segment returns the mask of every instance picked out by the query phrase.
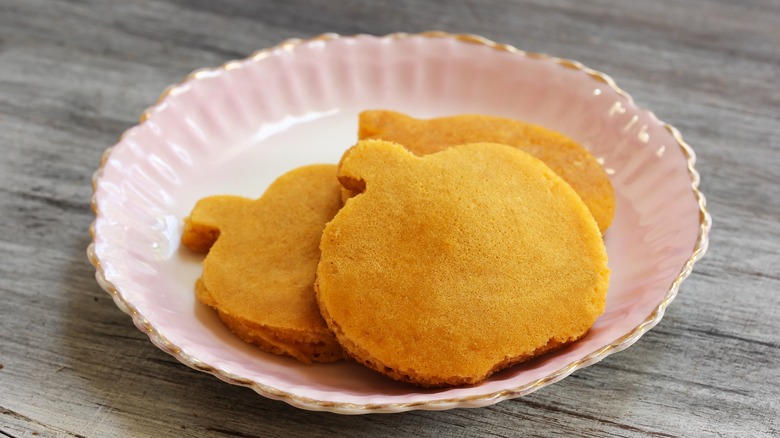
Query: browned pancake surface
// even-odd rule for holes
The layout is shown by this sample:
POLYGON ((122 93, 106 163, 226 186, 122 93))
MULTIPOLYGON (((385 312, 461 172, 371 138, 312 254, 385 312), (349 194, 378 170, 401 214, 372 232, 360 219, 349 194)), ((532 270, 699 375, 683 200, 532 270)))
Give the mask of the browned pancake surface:
POLYGON ((359 139, 381 139, 401 144, 416 155, 425 155, 437 152, 454 145, 480 142, 505 144, 516 147, 540 159, 572 186, 589 208, 603 233, 612 222, 615 206, 613 188, 604 170, 589 151, 571 139, 559 133, 539 126, 505 118, 482 115, 462 115, 424 120, 413 118, 397 112, 377 110, 361 112, 359 120, 359 139))
POLYGON ((582 337, 603 311, 609 275, 606 253, 599 229, 588 209, 570 186, 539 160, 515 148, 493 144, 474 144, 450 148, 421 158, 392 143, 370 140, 360 142, 342 161, 338 177, 347 188, 363 192, 350 199, 323 231, 316 289, 321 313, 345 350, 357 360, 393 378, 425 386, 474 384, 505 367, 582 337))
POLYGON ((337 360, 343 357, 342 351, 320 315, 313 291, 316 268, 320 254, 318 246, 323 228, 341 206, 335 165, 314 165, 296 169, 277 179, 258 200, 232 196, 212 196, 199 201, 185 222, 182 243, 195 251, 208 252, 203 264, 203 273, 195 289, 200 301, 216 309, 221 319, 241 338, 273 353, 290 355, 304 362, 337 360))

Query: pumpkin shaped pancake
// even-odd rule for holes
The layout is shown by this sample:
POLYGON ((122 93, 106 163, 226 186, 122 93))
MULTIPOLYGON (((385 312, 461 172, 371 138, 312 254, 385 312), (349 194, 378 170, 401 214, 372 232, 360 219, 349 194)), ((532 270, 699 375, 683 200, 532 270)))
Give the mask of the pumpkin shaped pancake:
POLYGON ((454 147, 420 158, 399 145, 375 139, 359 142, 340 164, 339 181, 358 195, 350 198, 325 228, 320 246, 321 252, 315 288, 322 315, 346 352, 358 361, 392 378, 427 387, 475 384, 499 370, 571 342, 584 335, 604 309, 609 274, 606 251, 596 221, 572 188, 541 161, 513 147, 495 144, 472 144, 454 147))
POLYGON ((313 290, 316 268, 320 254, 318 246, 323 228, 341 206, 339 186, 334 165, 314 165, 296 169, 278 178, 258 200, 234 196, 212 196, 198 201, 186 221, 181 242, 193 251, 208 252, 203 262, 203 273, 196 285, 197 298, 203 303, 215 309, 224 323, 242 339, 272 353, 290 355, 305 363, 334 361, 343 358, 343 352, 320 315, 313 290))
POLYGON ((454 145, 479 142, 499 143, 516 147, 540 159, 575 189, 596 220, 602 233, 606 231, 613 219, 615 206, 613 188, 603 168, 586 149, 571 139, 559 133, 539 126, 505 118, 482 115, 461 115, 423 120, 413 118, 397 112, 377 110, 362 112, 359 117, 359 139, 381 139, 401 144, 413 153, 421 156, 437 152, 454 145))

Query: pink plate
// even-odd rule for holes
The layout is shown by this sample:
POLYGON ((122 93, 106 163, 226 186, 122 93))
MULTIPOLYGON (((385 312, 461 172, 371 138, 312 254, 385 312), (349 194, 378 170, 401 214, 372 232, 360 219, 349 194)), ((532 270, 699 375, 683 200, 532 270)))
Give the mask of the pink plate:
POLYGON ((694 153, 675 129, 639 107, 608 77, 573 61, 525 52, 475 36, 430 33, 345 37, 329 34, 306 40, 293 40, 214 69, 200 70, 165 91, 157 104, 143 113, 140 124, 129 129, 106 155, 94 178, 92 241, 87 254, 97 270, 96 279, 154 344, 189 366, 302 408, 350 414, 483 406, 529 393, 630 345, 656 324, 705 249, 711 220, 698 184, 694 153), (428 391, 395 382, 351 362, 307 366, 288 358, 267 354, 235 338, 210 309, 197 303, 192 289, 201 269, 200 258, 179 247, 182 221, 199 198, 218 193, 258 197, 273 180, 290 169, 310 163, 337 163, 343 151, 356 141, 357 114, 364 109, 394 109, 420 118, 467 113, 493 114, 533 122, 564 133, 584 144, 601 160, 614 184, 617 202, 616 218, 605 236, 612 272, 606 311, 586 337, 567 348, 497 374, 478 386, 428 391))

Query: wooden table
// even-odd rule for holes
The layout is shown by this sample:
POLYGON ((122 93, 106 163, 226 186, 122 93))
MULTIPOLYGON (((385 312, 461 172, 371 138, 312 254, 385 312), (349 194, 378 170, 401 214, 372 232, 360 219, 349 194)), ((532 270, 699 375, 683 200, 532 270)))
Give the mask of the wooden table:
POLYGON ((633 2, 466 0, 460 2, 400 0, 392 2, 263 1, 87 0, 64 2, 37 0, 0 1, 0 431, 0 436, 144 437, 191 436, 553 436, 778 436, 780 430, 780 224, 780 25, 780 3, 774 0, 727 1, 712 0, 633 2), (299 410, 188 368, 153 346, 98 286, 84 252, 89 242, 91 176, 104 152, 166 86, 198 67, 215 66, 292 37, 307 37, 325 32, 381 34, 432 29, 478 34, 525 49, 575 59, 609 74, 642 105, 679 128, 698 154, 698 166, 714 223, 709 251, 683 286, 663 321, 632 347, 528 396, 479 409, 385 415, 345 416, 299 410))

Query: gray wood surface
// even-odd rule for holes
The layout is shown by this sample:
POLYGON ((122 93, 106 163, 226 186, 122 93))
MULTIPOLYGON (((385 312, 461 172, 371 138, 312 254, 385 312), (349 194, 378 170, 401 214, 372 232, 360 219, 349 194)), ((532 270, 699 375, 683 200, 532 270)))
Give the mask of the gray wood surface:
POLYGON ((0 436, 110 437, 225 436, 237 437, 344 436, 779 436, 780 427, 780 203, 780 3, 776 0, 715 0, 619 2, 473 0, 334 1, 78 0, 59 2, 40 0, 0 0, 0 436), (153 346, 98 286, 84 252, 89 242, 91 176, 104 152, 166 86, 198 67, 215 66, 292 37, 309 37, 325 32, 381 34, 432 29, 472 33, 527 49, 575 59, 609 74, 642 105, 679 128, 697 153, 703 188, 714 223, 709 251, 683 286, 663 321, 632 347, 529 396, 480 409, 350 417, 299 410, 187 368, 153 346))

